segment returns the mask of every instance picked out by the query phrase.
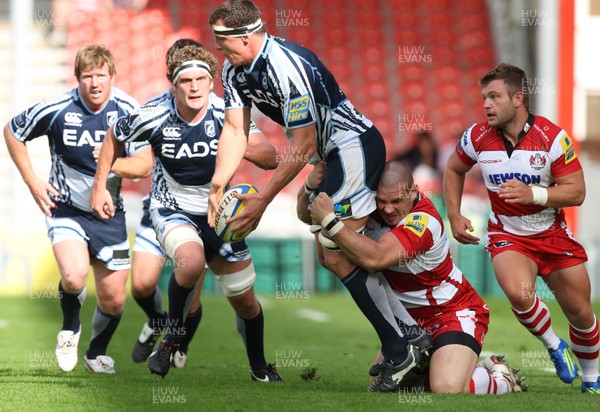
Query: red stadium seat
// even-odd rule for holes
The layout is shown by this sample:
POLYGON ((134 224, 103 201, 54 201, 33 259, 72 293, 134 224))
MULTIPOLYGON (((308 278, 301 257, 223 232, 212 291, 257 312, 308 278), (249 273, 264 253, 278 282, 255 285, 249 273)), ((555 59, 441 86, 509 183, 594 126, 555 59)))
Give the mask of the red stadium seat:
POLYGON ((406 64, 400 64, 399 69, 398 67, 399 80, 403 82, 415 82, 424 81, 425 75, 425 70, 424 66, 420 65, 406 64))

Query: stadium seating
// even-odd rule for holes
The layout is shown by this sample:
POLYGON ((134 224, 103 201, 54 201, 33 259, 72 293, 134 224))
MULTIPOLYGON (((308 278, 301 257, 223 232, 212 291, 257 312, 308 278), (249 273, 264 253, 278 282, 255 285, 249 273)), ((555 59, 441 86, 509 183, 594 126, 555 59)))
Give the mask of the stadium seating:
MULTIPOLYGON (((371 119, 384 135, 390 158, 410 140, 410 131, 397 125, 399 117, 425 115, 434 136, 440 140, 471 124, 481 116, 481 100, 477 80, 495 64, 494 55, 488 26, 485 0, 344 0, 317 2, 306 0, 256 0, 271 33, 293 40, 315 51, 334 75, 345 93, 358 109, 371 119)), ((84 43, 99 42, 107 44, 116 55, 118 73, 117 84, 142 102, 168 86, 164 73, 164 54, 171 43, 178 37, 195 37, 220 59, 221 55, 214 48, 214 41, 208 21, 210 14, 222 0, 181 0, 177 1, 151 0, 146 10, 139 13, 123 10, 93 13, 75 12, 70 16, 68 43, 71 58, 84 43)), ((277 143, 280 152, 286 143, 281 129, 261 116, 257 122, 260 128, 277 143)), ((256 171, 254 166, 242 165, 239 176, 242 181, 266 181, 271 174, 256 171)), ((215 81, 215 93, 222 94, 221 81, 215 81)))

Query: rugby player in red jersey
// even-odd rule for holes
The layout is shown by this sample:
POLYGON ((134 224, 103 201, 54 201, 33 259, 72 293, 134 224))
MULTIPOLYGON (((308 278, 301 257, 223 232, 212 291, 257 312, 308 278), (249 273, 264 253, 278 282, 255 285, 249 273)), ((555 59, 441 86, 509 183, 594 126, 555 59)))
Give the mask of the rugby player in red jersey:
POLYGON ((478 244, 479 239, 469 233, 473 228, 471 222, 459 212, 465 175, 476 163, 480 166, 491 203, 491 210, 488 226, 488 242, 486 248, 490 253, 497 281, 510 301, 513 312, 524 327, 540 340, 549 353, 557 374, 563 382, 570 383, 578 376, 578 367, 570 357, 568 344, 553 332, 549 309, 536 292, 536 278, 540 275, 552 292, 568 320, 571 346, 582 370, 581 392, 600 393, 600 382, 598 378, 598 359, 599 341, 598 324, 590 302, 590 280, 584 264, 588 258, 583 248, 573 237, 567 226, 562 208, 581 205, 585 196, 585 186, 583 172, 571 139, 565 131, 547 119, 530 113, 526 74, 521 68, 507 64, 501 64, 481 78, 483 108, 487 119, 467 129, 449 160, 444 178, 444 194, 453 235, 462 244, 478 244))

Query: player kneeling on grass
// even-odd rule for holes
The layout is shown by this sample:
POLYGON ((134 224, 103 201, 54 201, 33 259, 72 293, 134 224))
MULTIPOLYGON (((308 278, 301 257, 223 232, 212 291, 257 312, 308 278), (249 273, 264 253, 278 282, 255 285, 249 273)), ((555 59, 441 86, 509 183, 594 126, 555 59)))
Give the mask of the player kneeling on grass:
MULTIPOLYGON (((496 393, 518 392, 522 390, 522 378, 499 357, 486 358, 481 367, 477 364, 489 320, 489 310, 462 273, 453 263, 442 220, 433 203, 414 184, 410 169, 400 162, 387 162, 379 182, 376 199, 377 211, 372 214, 363 235, 351 230, 335 217, 333 203, 325 193, 321 193, 312 201, 311 212, 313 219, 329 229, 327 235, 333 239, 350 260, 372 272, 382 272, 382 282, 387 281, 393 291, 394 297, 404 305, 410 314, 434 339, 427 386, 435 393, 496 393)), ((381 364, 376 362, 369 372, 373 375, 380 375, 381 364)), ((378 385, 379 378, 370 385, 378 385)))
MULTIPOLYGON (((253 289, 255 274, 249 251, 245 242, 224 243, 207 224, 208 193, 215 165, 217 147, 224 117, 222 100, 211 94, 213 79, 218 74, 218 63, 212 54, 198 46, 185 46, 175 52, 168 66, 168 75, 172 85, 172 98, 156 105, 143 107, 138 113, 120 118, 107 134, 106 143, 102 146, 90 204, 102 218, 112 217, 112 202, 105 189, 106 175, 115 156, 124 141, 148 141, 154 150, 155 162, 150 207, 152 222, 160 242, 166 253, 174 262, 174 272, 170 280, 168 290, 169 301, 168 320, 164 339, 148 359, 150 372, 164 376, 169 372, 172 356, 179 348, 186 331, 184 324, 194 289, 206 263, 218 278, 229 301, 237 315, 237 326, 246 347, 252 379, 265 382, 282 380, 273 366, 265 362, 263 344, 264 315, 253 289)), ((263 139, 262 149, 255 152, 255 163, 271 164, 276 157, 276 151, 258 131, 250 135, 250 140, 263 139)))

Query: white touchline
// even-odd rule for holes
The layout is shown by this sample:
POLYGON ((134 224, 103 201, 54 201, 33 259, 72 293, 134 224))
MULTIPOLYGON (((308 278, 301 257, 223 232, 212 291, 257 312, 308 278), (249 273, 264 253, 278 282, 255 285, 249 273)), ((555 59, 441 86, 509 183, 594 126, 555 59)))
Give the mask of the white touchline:
POLYGON ((330 317, 329 315, 323 312, 305 308, 301 308, 303 309, 298 309, 297 314, 300 318, 311 320, 316 322, 325 323, 329 321, 330 317))

